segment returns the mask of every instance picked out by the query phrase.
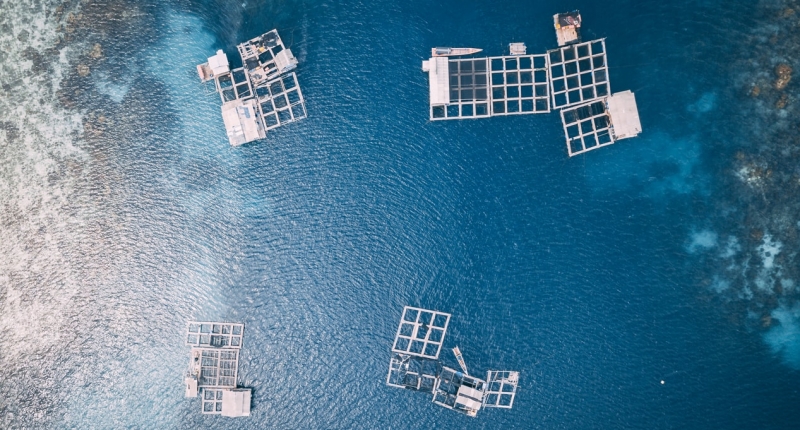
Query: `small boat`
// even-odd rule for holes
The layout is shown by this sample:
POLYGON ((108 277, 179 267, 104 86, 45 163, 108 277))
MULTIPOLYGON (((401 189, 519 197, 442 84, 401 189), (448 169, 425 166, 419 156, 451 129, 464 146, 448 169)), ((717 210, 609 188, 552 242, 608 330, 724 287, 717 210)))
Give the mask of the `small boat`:
POLYGON ((454 349, 453 347, 453 352, 460 366, 464 372, 465 375, 469 375, 467 369, 465 362, 458 346, 457 345, 454 349))
POLYGON ((432 56, 435 57, 458 56, 469 55, 477 53, 482 51, 482 49, 474 48, 459 48, 441 47, 432 48, 432 56))

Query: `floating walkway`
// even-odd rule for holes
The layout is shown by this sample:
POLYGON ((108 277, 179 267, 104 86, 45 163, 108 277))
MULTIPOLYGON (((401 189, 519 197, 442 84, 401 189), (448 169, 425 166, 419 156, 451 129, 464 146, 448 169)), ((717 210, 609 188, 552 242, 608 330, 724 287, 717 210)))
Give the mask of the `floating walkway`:
POLYGON ((230 70, 227 55, 221 49, 206 62, 197 66, 198 75, 203 82, 213 82, 215 92, 219 93, 222 101, 222 117, 231 146, 235 146, 265 138, 268 131, 289 123, 305 118, 307 114, 304 99, 294 72, 298 62, 289 48, 285 47, 277 31, 273 30, 237 46, 244 67, 230 70))
POLYGON ((518 385, 519 373, 515 371, 488 371, 485 380, 468 375, 462 353, 457 346, 453 350, 456 359, 463 372, 442 365, 439 357, 451 316, 447 313, 406 306, 404 308, 392 348, 392 353, 386 383, 390 386, 429 393, 433 396, 432 402, 440 406, 475 417, 481 408, 512 408, 518 385))
POLYGON ((250 416, 251 389, 237 388, 238 367, 245 325, 237 323, 205 322, 188 322, 186 334, 186 344, 191 347, 189 369, 185 378, 185 397, 190 398, 201 397, 201 410, 203 414, 216 414, 228 417, 250 416))
MULTIPOLYGON (((525 43, 510 43, 508 56, 477 58, 450 58, 440 54, 422 62, 422 70, 428 73, 430 102, 429 115, 432 121, 455 119, 485 118, 495 116, 548 113, 552 110, 560 110, 567 140, 568 154, 572 156, 612 144, 618 140, 633 137, 642 132, 634 95, 629 91, 611 95, 605 39, 580 42, 580 14, 576 11, 553 16, 559 47, 542 54, 527 54, 525 43), (587 117, 586 107, 592 112, 587 117)), ((448 49, 452 50, 468 48, 434 48, 434 54, 448 49)))

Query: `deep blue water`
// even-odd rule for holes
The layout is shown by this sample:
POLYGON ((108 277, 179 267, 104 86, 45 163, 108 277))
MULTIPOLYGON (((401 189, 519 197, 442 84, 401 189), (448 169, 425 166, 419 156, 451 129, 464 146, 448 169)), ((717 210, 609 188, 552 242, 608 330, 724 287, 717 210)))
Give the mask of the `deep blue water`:
MULTIPOLYGON (((199 4, 187 2, 113 3, 128 14, 104 15, 103 31, 75 32, 69 91, 82 90, 65 110, 84 114, 83 124, 104 116, 99 134, 81 126, 69 136, 79 155, 59 150, 60 140, 9 119, 0 148, 4 191, 15 192, 0 201, 5 274, 0 274, 0 327, 12 334, 0 341, 0 424, 6 427, 111 428, 517 428, 525 429, 796 428, 800 418, 800 364, 792 354, 800 344, 795 314, 763 328, 760 317, 797 302, 792 293, 734 298, 716 292, 713 281, 727 262, 702 253, 722 247, 729 234, 720 212, 741 210, 750 203, 733 198, 731 161, 755 131, 742 112, 746 99, 739 87, 752 35, 773 24, 761 5, 748 2, 588 2, 254 1, 199 4), (555 47, 551 14, 577 8, 583 13, 584 39, 606 36, 612 91, 634 90, 645 133, 580 157, 567 157, 558 113, 434 123, 428 121, 427 75, 420 68, 431 46, 481 46, 488 55, 503 55, 509 42, 525 41, 531 54, 555 47), (216 95, 204 95, 193 67, 220 48, 236 63, 235 44, 276 27, 301 62, 297 71, 310 118, 269 133, 266 140, 233 149, 227 143, 216 95), (445 347, 460 346, 470 370, 479 375, 490 369, 520 370, 520 389, 512 410, 484 410, 474 419, 431 405, 430 396, 385 386, 390 346, 404 304, 453 313, 445 347), (252 417, 234 420, 200 415, 199 399, 183 399, 182 380, 188 354, 182 337, 186 320, 238 320, 246 324, 239 383, 254 390, 252 417), (74 65, 94 42, 103 44, 103 57, 86 77, 76 77, 74 65), (25 141, 26 132, 43 143, 25 141)), ((739 236, 740 251, 758 265, 757 244, 739 236)), ((1 78, 8 101, 26 84, 1 78)), ((22 23, 4 16, 16 47, 22 23)), ((52 19, 56 4, 29 7, 52 19)), ((24 99, 28 112, 45 111, 42 103, 24 99)), ((789 239, 783 239, 782 257, 796 251, 789 239)), ((779 260, 788 279, 794 259, 779 260)), ((444 349, 442 360, 453 368, 456 360, 444 349)), ((9 117, 16 102, 1 105, 9 117)), ((11 53, 2 62, 11 69, 11 53)))

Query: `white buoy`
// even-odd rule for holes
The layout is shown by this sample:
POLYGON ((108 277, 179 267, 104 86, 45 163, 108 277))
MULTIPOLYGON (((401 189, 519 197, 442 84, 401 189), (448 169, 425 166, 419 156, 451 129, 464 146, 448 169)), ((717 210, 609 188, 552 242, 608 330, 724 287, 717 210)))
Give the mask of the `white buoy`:
POLYGON ((666 383, 664 382, 666 381, 662 380, 659 382, 663 385, 666 383))

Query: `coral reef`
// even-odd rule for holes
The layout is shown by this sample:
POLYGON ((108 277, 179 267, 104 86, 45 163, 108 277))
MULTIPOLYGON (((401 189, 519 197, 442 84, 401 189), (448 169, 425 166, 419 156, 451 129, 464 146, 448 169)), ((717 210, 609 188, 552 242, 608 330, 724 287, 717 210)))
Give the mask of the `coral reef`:
POLYGON ((722 299, 730 311, 731 319, 756 331, 770 330, 778 323, 773 314, 778 308, 800 302, 800 288, 794 287, 800 279, 800 239, 797 234, 800 226, 800 110, 794 101, 799 90, 792 82, 793 69, 797 66, 796 59, 800 58, 799 2, 795 0, 780 0, 776 2, 763 2, 756 6, 755 26, 741 41, 730 67, 735 85, 732 92, 738 101, 730 113, 745 119, 727 142, 728 158, 722 159, 718 187, 711 203, 716 209, 712 223, 714 231, 722 233, 722 237, 730 236, 729 246, 724 241, 701 257, 712 261, 712 272, 701 275, 698 280, 708 293, 722 299))

